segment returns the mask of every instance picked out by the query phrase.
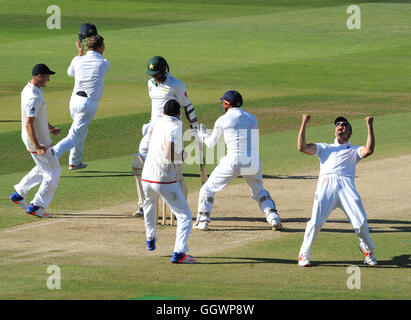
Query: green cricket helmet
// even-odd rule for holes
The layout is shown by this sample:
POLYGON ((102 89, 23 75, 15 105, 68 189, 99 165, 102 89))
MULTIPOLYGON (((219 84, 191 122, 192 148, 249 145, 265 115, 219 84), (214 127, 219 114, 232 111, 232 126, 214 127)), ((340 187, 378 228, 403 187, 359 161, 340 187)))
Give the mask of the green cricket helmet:
POLYGON ((153 75, 159 73, 164 73, 169 72, 169 67, 166 61, 163 57, 159 56, 155 56, 150 59, 149 60, 147 64, 147 69, 146 74, 151 75, 153 75))

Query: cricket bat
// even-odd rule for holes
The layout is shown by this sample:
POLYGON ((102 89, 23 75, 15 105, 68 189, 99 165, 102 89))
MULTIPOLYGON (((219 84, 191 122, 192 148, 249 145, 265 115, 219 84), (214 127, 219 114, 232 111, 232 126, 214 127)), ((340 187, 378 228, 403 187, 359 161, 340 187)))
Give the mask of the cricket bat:
POLYGON ((205 160, 204 145, 202 137, 200 142, 200 138, 198 141, 199 145, 200 161, 200 174, 202 185, 206 182, 208 178, 205 165, 205 160))

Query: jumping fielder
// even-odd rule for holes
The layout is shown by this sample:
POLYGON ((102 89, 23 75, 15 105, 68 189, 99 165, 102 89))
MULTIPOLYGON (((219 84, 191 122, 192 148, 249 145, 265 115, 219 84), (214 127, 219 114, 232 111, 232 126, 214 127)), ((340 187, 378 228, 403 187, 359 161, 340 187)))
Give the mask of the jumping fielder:
POLYGON ((343 117, 338 117, 335 121, 335 139, 334 144, 318 143, 306 143, 305 134, 306 127, 310 119, 310 115, 304 114, 302 120, 297 142, 298 150, 304 153, 317 156, 320 160, 320 172, 313 206, 311 219, 307 224, 303 242, 299 254, 298 265, 302 267, 308 267, 311 265, 309 260, 312 254, 312 246, 315 239, 322 226, 327 220, 331 212, 338 207, 344 211, 347 216, 360 240, 359 247, 365 258, 364 263, 372 266, 377 265, 377 261, 373 255, 374 245, 370 237, 366 214, 360 196, 357 191, 354 183, 356 164, 373 153, 375 144, 373 129, 373 117, 366 117, 365 119, 368 129, 367 141, 365 146, 351 145, 349 139, 352 133, 352 128, 349 122, 343 117))
POLYGON ((47 118, 47 113, 45 100, 41 88, 46 87, 46 83, 50 80, 50 75, 56 74, 44 64, 37 64, 32 71, 32 78, 25 87, 21 93, 22 129, 22 139, 28 151, 31 155, 36 165, 19 183, 14 186, 16 192, 10 195, 10 199, 21 207, 26 210, 26 213, 43 218, 48 218, 52 216, 44 210, 48 207, 55 193, 60 178, 61 170, 58 159, 52 146, 52 142, 50 137, 50 133, 56 136, 60 133, 60 129, 49 124, 47 118), (29 191, 40 183, 40 187, 29 206, 25 198, 29 191))
MULTIPOLYGON (((141 174, 147 154, 151 136, 150 131, 151 126, 157 121, 163 117, 163 111, 165 103, 172 99, 176 100, 180 105, 184 107, 184 112, 195 137, 196 137, 196 130, 198 125, 198 121, 193 106, 188 97, 184 83, 169 74, 169 67, 165 59, 160 56, 155 56, 148 60, 146 74, 152 77, 148 81, 148 88, 149 96, 152 102, 151 115, 150 123, 143 125, 142 131, 143 137, 139 146, 139 152, 134 154, 132 168, 136 181, 139 209, 133 213, 133 216, 143 216, 142 206, 144 201, 144 195, 141 184, 141 174)), ((188 189, 182 173, 182 164, 176 165, 177 175, 177 179, 180 183, 184 194, 187 199, 188 189)))
POLYGON ((55 146, 55 150, 59 159, 66 151, 70 150, 69 163, 69 169, 73 170, 86 168, 87 164, 82 162, 83 158, 84 145, 88 132, 88 128, 94 117, 97 111, 99 102, 104 92, 104 78, 109 69, 109 61, 102 56, 105 49, 104 38, 97 34, 89 37, 87 41, 88 52, 84 55, 83 47, 80 39, 76 43, 76 47, 78 51, 78 56, 74 57, 67 71, 68 75, 75 78, 75 82, 70 102, 70 112, 73 122, 68 135, 55 146))
POLYGON ((180 119, 180 106, 176 100, 169 100, 164 106, 164 116, 153 124, 151 126, 150 130, 152 134, 146 159, 142 173, 142 185, 145 196, 143 208, 145 221, 147 250, 154 250, 156 247, 157 232, 156 234, 156 216, 158 196, 161 196, 177 219, 177 224, 176 239, 174 249, 171 260, 172 263, 196 263, 194 258, 186 254, 188 250, 187 241, 191 231, 192 225, 192 214, 189 208, 187 201, 177 180, 177 173, 176 166, 181 164, 184 159, 183 130, 182 122, 180 119))
POLYGON ((249 140, 254 134, 258 132, 258 122, 255 116, 243 110, 241 107, 243 103, 242 97, 239 92, 233 90, 225 92, 221 100, 226 114, 220 117, 216 121, 211 136, 208 135, 207 129, 204 125, 200 124, 198 134, 208 148, 213 148, 222 134, 224 135, 224 139, 227 146, 227 154, 220 161, 200 190, 198 205, 198 212, 196 222, 194 228, 201 230, 208 230, 208 225, 211 220, 210 215, 212 209, 215 193, 221 190, 233 179, 242 175, 249 186, 252 194, 252 198, 257 201, 262 212, 265 214, 267 222, 272 226, 273 230, 282 230, 282 225, 275 204, 268 191, 263 188, 261 163, 258 152, 253 149, 258 146, 258 142, 249 140), (251 151, 251 159, 249 154, 251 151))

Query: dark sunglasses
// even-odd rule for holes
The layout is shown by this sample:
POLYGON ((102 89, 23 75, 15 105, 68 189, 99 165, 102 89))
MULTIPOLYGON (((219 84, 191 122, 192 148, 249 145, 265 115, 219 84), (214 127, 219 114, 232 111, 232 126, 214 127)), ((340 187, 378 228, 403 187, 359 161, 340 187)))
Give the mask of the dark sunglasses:
POLYGON ((342 126, 346 127, 350 127, 351 128, 350 124, 346 122, 342 121, 341 122, 337 122, 335 126, 337 127, 337 126, 341 124, 342 126))

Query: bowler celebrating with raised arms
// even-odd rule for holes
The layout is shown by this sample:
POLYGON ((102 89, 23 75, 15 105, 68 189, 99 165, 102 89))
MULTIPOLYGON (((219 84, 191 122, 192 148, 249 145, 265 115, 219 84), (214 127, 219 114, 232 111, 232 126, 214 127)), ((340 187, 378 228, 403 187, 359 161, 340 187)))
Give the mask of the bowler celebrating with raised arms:
POLYGON ((368 130, 366 145, 362 146, 350 144, 349 139, 352 133, 352 127, 345 117, 339 117, 334 121, 335 127, 335 139, 333 144, 321 143, 306 143, 305 134, 306 128, 311 116, 305 113, 302 117, 302 122, 297 141, 298 150, 309 155, 314 155, 320 159, 320 171, 312 212, 312 216, 306 227, 303 241, 298 258, 298 265, 302 267, 311 267, 310 259, 312 254, 312 248, 315 238, 332 211, 338 207, 346 214, 360 240, 359 247, 365 258, 364 263, 373 266, 377 264, 373 251, 374 245, 370 237, 366 214, 359 194, 356 189, 354 181, 356 172, 356 164, 373 153, 375 144, 373 128, 373 117, 366 117, 365 119, 368 130))

